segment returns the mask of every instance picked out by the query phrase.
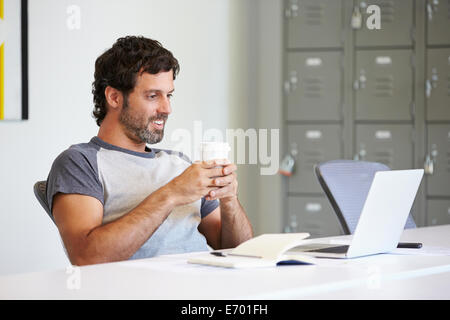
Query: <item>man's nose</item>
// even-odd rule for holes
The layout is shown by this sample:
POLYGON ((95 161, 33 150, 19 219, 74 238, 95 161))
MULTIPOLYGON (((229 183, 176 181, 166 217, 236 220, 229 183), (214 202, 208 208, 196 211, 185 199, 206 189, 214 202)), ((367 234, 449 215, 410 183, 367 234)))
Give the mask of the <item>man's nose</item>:
POLYGON ((158 111, 159 113, 163 113, 170 114, 172 112, 170 100, 168 97, 165 97, 161 102, 159 106, 158 111))

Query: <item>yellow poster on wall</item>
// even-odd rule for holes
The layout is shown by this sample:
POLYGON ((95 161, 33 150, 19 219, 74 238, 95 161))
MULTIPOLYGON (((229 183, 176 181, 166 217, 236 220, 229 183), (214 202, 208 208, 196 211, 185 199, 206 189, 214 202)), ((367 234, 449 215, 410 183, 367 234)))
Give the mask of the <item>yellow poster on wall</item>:
POLYGON ((0 0, 0 120, 21 120, 28 119, 28 54, 27 25, 28 21, 27 12, 27 0, 0 0))

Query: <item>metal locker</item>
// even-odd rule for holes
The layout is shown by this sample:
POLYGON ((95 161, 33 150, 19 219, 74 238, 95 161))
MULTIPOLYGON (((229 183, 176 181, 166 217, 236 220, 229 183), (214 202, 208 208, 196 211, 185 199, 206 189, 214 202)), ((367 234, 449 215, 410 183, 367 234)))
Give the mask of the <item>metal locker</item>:
POLYGON ((362 18, 359 28, 351 24, 356 34, 356 46, 391 46, 412 45, 413 41, 413 0, 373 0, 369 1, 363 0, 358 0, 354 9, 353 16, 360 14, 362 18), (367 12, 370 5, 377 5, 380 9, 380 14, 381 22, 380 29, 369 29, 367 22, 369 17, 375 13, 371 11, 367 12))
POLYGON ((437 199, 427 200, 427 225, 431 226, 434 225, 450 224, 450 200, 437 199))
POLYGON ((427 43, 430 45, 441 45, 450 44, 450 33, 445 31, 450 29, 450 0, 428 0, 426 4, 427 20, 427 43))
POLYGON ((425 90, 427 101, 427 120, 450 120, 450 51, 449 47, 444 49, 427 49, 427 78, 425 82, 425 90))
POLYGON ((322 190, 317 180, 314 170, 314 165, 320 162, 330 160, 341 158, 342 154, 341 140, 342 134, 340 125, 288 125, 288 146, 291 150, 295 149, 296 157, 294 172, 292 176, 288 178, 288 191, 292 193, 322 193, 322 190))
POLYGON ((425 160, 425 167, 427 186, 427 194, 433 196, 450 196, 450 124, 428 124, 428 135, 427 154, 425 160))
POLYGON ((356 152, 355 159, 384 163, 392 169, 409 169, 413 168, 413 150, 412 125, 400 124, 385 125, 379 124, 360 124, 356 126, 356 152))
POLYGON ((341 46, 342 28, 342 13, 340 0, 286 0, 285 5, 285 13, 287 28, 287 48, 309 48, 314 47, 318 48, 329 47, 337 47, 341 46))
POLYGON ((371 50, 369 51, 358 51, 356 55, 356 64, 354 85, 355 93, 355 111, 357 120, 412 120, 413 96, 413 85, 412 52, 409 50, 371 50))
POLYGON ((341 81, 342 77, 341 64, 341 52, 292 52, 287 55, 287 79, 285 83, 285 89, 287 104, 287 120, 339 120, 341 113, 341 81))
POLYGON ((288 197, 289 228, 288 230, 292 232, 306 232, 310 233, 310 238, 330 236, 334 236, 343 234, 340 224, 327 198, 322 196, 316 197, 292 197, 288 197))

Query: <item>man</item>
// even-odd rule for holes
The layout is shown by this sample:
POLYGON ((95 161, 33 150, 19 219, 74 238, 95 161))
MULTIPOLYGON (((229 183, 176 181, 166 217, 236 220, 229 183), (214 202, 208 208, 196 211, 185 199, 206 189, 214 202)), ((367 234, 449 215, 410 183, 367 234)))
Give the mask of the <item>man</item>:
POLYGON ((148 257, 163 254, 208 250, 207 244, 215 249, 233 247, 253 237, 251 225, 237 197, 236 165, 224 160, 192 163, 181 154, 167 150, 150 149, 145 145, 159 142, 163 137, 165 124, 171 111, 170 99, 174 91, 174 81, 179 70, 178 61, 159 42, 142 37, 129 37, 120 39, 96 60, 93 90, 95 108, 93 113, 99 128, 98 135, 88 143, 74 145, 60 154, 54 162, 47 180, 47 197, 54 219, 62 238, 70 260, 74 265, 82 265, 148 257))

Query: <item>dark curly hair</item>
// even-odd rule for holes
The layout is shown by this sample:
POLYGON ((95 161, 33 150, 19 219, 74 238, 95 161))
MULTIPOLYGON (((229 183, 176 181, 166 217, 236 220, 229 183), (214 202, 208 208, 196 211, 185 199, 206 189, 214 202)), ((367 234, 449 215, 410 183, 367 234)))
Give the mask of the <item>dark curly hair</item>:
POLYGON ((166 72, 172 70, 174 81, 179 71, 179 65, 177 60, 170 51, 164 48, 158 41, 139 36, 127 36, 118 39, 112 47, 96 59, 95 66, 94 81, 92 85, 94 108, 93 115, 96 120, 97 125, 100 126, 107 113, 105 91, 106 87, 110 86, 122 92, 125 99, 135 86, 138 74, 145 72, 152 74, 156 74, 162 71, 166 72))

